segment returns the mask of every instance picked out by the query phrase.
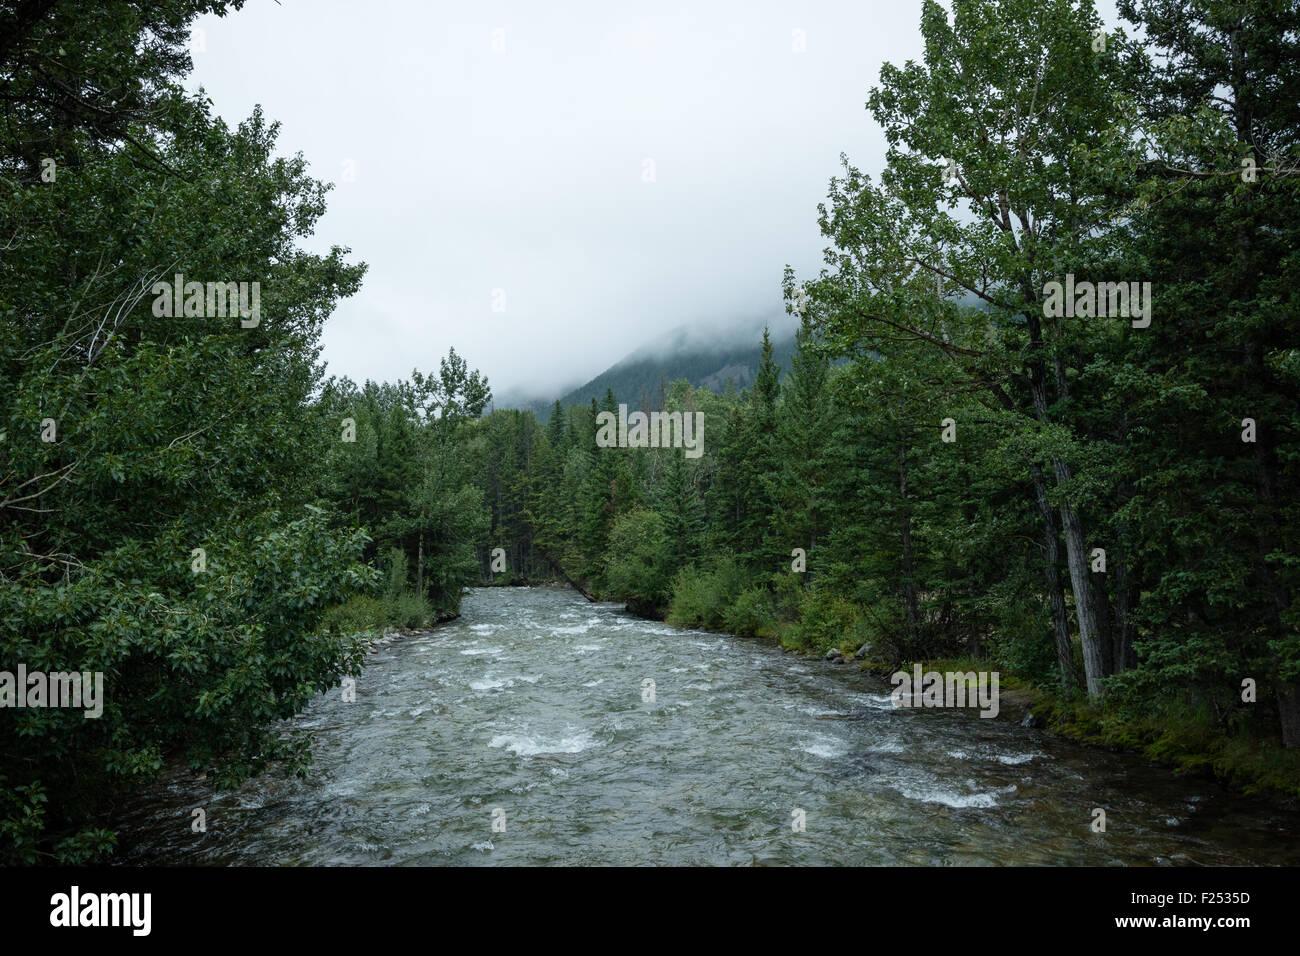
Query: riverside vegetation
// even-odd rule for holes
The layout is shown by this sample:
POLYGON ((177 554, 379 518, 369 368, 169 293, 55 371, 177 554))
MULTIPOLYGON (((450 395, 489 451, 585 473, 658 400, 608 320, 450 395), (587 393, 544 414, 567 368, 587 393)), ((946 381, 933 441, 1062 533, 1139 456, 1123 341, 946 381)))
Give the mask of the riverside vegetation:
POLYGON ((361 667, 368 630, 425 623, 457 613, 463 588, 478 577, 474 548, 487 516, 460 460, 464 425, 483 411, 488 385, 452 351, 436 372, 393 385, 324 380, 317 341, 336 300, 356 292, 365 270, 338 247, 316 256, 296 247, 324 212, 327 186, 309 177, 304 159, 275 157, 276 126, 258 111, 233 130, 179 84, 190 68, 189 25, 200 12, 236 10, 242 3, 47 3, 0 6, 0 92, 5 102, 0 167, 0 670, 103 673, 103 714, 48 707, 0 711, 0 862, 83 862, 104 857, 114 847, 114 810, 124 792, 155 776, 170 759, 231 786, 273 764, 302 771, 309 753, 307 736, 283 732, 281 721, 361 667), (153 287, 177 275, 210 283, 252 282, 258 291, 257 322, 197 307, 167 318, 155 315, 153 287))
POLYGON ((885 66, 867 104, 891 145, 878 182, 846 162, 819 211, 828 266, 816 277, 785 276, 789 307, 802 315, 797 351, 783 382, 768 343, 752 390, 720 396, 676 382, 665 404, 672 411, 703 412, 710 440, 698 461, 661 449, 593 447, 596 418, 634 395, 553 411, 543 428, 528 413, 496 411, 481 423, 493 534, 521 574, 553 564, 598 596, 679 625, 767 636, 805 652, 861 650, 884 672, 914 661, 966 657, 964 669, 998 669, 1034 691, 1033 709, 1060 730, 1222 775, 1244 786, 1300 796, 1300 651, 1296 528, 1300 458, 1300 257, 1296 243, 1300 209, 1300 62, 1293 4, 1121 2, 1122 15, 1146 33, 1146 46, 1102 29, 1087 3, 958 2, 923 8, 924 62, 885 66), (1052 307, 1052 295, 1070 280, 1143 283, 1142 321, 1052 307))
POLYGON ((0 86, 6 102, 0 165, 0 669, 104 672, 102 717, 48 707, 4 712, 0 727, 0 859, 81 863, 111 854, 117 799, 174 760, 229 787, 275 764, 303 773, 311 739, 282 722, 362 666, 368 631, 455 616, 465 587, 489 576, 491 549, 504 549, 509 576, 564 579, 675 624, 761 634, 807 652, 864 647, 879 666, 962 655, 1038 689, 1058 726, 1294 795, 1300 793, 1296 530, 1300 361, 1297 344, 1299 80, 1294 2, 1120 3, 1146 41, 1104 34, 1089 3, 963 0, 923 8, 924 62, 884 67, 868 105, 891 145, 879 183, 846 163, 819 218, 830 247, 822 274, 784 282, 802 317, 797 349, 784 382, 767 343, 756 382, 743 395, 672 385, 666 410, 705 416, 709 438, 697 459, 677 449, 598 447, 596 421, 619 401, 555 409, 543 428, 528 411, 485 411, 489 384, 452 351, 435 371, 392 384, 329 379, 318 359, 321 326, 337 300, 357 290, 365 272, 341 247, 319 256, 296 247, 323 213, 326 190, 300 158, 275 157, 276 126, 258 111, 233 130, 182 88, 192 18, 243 4, 170 0, 142 10, 120 2, 26 4, 0 11, 0 86), (1044 314, 1043 287, 1070 274, 1082 282, 1151 282, 1150 323, 1044 314), (153 315, 150 288, 178 273, 202 282, 258 282, 260 319, 153 315))

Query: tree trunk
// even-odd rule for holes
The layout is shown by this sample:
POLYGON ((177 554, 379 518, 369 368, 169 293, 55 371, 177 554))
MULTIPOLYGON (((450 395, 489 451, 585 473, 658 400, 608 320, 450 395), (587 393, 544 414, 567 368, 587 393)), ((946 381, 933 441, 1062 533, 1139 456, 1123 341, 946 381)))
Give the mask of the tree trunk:
POLYGON ((1295 683, 1286 683, 1275 680, 1273 687, 1277 702, 1283 746, 1288 749, 1300 748, 1300 690, 1295 683))
POLYGON ((901 533, 904 607, 908 637, 908 654, 916 653, 919 634, 919 611, 917 591, 915 579, 915 560, 911 541, 910 518, 907 495, 906 444, 900 448, 899 461, 899 486, 902 511, 901 533))
POLYGON ((1128 557, 1127 548, 1123 542, 1126 537, 1126 523, 1120 522, 1120 535, 1121 539, 1114 562, 1116 583, 1115 604, 1115 625, 1112 635, 1112 667, 1114 673, 1119 673, 1136 666, 1136 659, 1132 648, 1130 586, 1128 578, 1128 557))
MULTIPOLYGON (((1075 600, 1089 696, 1095 698, 1104 695, 1103 679, 1109 672, 1109 631, 1102 613, 1107 607, 1100 604, 1087 557, 1088 553, 1081 520, 1076 509, 1063 499, 1060 507, 1067 550, 1067 557, 1075 600)), ((1062 355, 1053 354, 1052 362, 1059 400, 1068 400, 1070 396, 1069 382, 1062 355)), ((1072 476, 1070 467, 1064 460, 1054 457, 1052 463, 1058 487, 1068 486, 1072 476)), ((1035 407, 1041 410, 1040 420, 1047 421, 1045 387, 1039 404, 1039 396, 1035 394, 1035 407)))
MULTIPOLYGON (((1080 520, 1073 506, 1064 501, 1058 507, 1065 539, 1067 558, 1083 654, 1087 689, 1089 697, 1098 698, 1104 694, 1102 682, 1105 675, 1104 656, 1100 647, 1093 591, 1089 577, 1086 549, 1080 520)), ((1048 422, 1046 389, 1042 362, 1034 362, 1030 371, 1030 389, 1036 417, 1040 422, 1048 422)), ((1068 464, 1054 456, 1051 463, 1058 487, 1068 485, 1072 476, 1068 464)), ((1031 329, 1037 329, 1037 317, 1031 319, 1031 329)))
POLYGON ((1067 693, 1077 690, 1080 686, 1079 675, 1075 667, 1063 589, 1061 584, 1059 570, 1059 544, 1056 520, 1048 498, 1046 482, 1041 467, 1035 463, 1031 469, 1044 536, 1044 571, 1051 605, 1061 687, 1067 693))
POLYGON ((1118 666, 1114 654, 1110 598, 1106 574, 1092 570, 1089 563, 1089 580, 1093 591, 1094 605, 1097 614, 1098 642, 1103 663, 1103 675, 1109 676, 1117 671, 1118 666))
MULTIPOLYGON (((1088 695, 1094 699, 1104 695, 1105 659, 1101 646, 1092 585, 1081 524, 1077 513, 1071 505, 1063 502, 1059 507, 1066 544, 1067 560, 1075 601, 1088 695)), ((1053 459, 1053 467, 1059 484, 1067 484, 1070 478, 1069 466, 1058 459, 1053 459)))
POLYGON ((550 557, 549 553, 538 546, 538 552, 561 576, 569 585, 581 594, 590 602, 596 602, 597 599, 589 592, 570 577, 566 572, 559 562, 550 557))

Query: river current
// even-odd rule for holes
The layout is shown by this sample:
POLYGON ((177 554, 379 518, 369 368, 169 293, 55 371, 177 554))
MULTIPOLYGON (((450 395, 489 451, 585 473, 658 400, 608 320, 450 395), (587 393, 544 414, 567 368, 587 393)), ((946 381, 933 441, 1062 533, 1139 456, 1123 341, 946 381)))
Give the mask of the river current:
POLYGON ((392 635, 376 643, 350 703, 338 687, 318 698, 294 723, 315 733, 313 769, 307 779, 261 777, 232 792, 214 792, 204 781, 176 772, 135 800, 126 815, 120 860, 126 863, 237 865, 965 865, 998 864, 1152 865, 1300 863, 1300 816, 1129 756, 1085 747, 975 711, 893 708, 887 683, 856 669, 784 653, 768 641, 676 629, 629 615, 614 604, 590 604, 570 589, 539 587, 479 589, 466 596, 461 619, 417 636, 392 635), (193 810, 202 808, 207 832, 193 832, 193 810), (1091 829, 1098 807, 1106 812, 1106 832, 1091 829))

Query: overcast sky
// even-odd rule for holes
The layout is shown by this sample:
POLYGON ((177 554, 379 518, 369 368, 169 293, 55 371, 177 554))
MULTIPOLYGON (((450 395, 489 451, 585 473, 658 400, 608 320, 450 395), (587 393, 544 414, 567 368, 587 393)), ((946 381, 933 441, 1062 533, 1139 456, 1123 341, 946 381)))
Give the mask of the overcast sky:
POLYGON ((252 0, 238 13, 199 19, 190 87, 204 86, 218 113, 234 126, 258 104, 281 125, 280 151, 304 154, 317 178, 336 183, 310 249, 344 245, 370 268, 359 294, 341 303, 325 327, 323 356, 332 374, 391 381, 433 367, 451 346, 489 377, 496 395, 521 389, 547 398, 588 379, 633 349, 682 324, 701 331, 782 312, 781 275, 787 262, 806 275, 820 269, 822 245, 815 212, 842 153, 874 176, 883 162, 885 141, 863 106, 883 62, 920 58, 919 0, 836 2, 521 2, 431 3, 388 0, 252 0), (504 293, 504 311, 494 311, 494 289, 504 293))

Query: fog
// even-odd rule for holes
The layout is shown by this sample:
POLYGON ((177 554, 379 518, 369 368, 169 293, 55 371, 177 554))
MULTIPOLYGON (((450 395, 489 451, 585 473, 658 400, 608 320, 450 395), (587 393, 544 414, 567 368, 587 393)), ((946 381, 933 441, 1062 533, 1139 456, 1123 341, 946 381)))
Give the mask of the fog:
POLYGON ((886 144, 863 106, 882 62, 920 58, 919 0, 879 2, 555 3, 366 3, 253 0, 241 12, 198 20, 190 88, 203 87, 228 123, 244 120, 258 102, 281 126, 280 151, 305 154, 315 177, 336 183, 310 250, 343 244, 370 267, 360 293, 341 304, 325 328, 322 352, 332 374, 388 380, 433 367, 452 346, 489 377, 496 393, 556 394, 683 325, 706 339, 782 315, 781 276, 787 262, 806 276, 822 267, 817 211, 843 152, 866 172, 880 169, 886 144))

